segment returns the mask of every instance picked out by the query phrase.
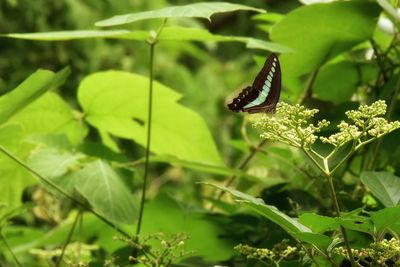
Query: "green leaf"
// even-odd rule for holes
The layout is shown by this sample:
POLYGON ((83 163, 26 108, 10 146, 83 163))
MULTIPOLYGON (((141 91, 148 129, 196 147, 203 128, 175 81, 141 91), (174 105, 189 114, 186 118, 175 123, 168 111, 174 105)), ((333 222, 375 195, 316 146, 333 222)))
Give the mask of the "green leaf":
POLYGON ((358 76, 359 76, 357 70, 354 65, 350 62, 340 62, 340 63, 328 65, 322 68, 317 77, 314 84, 314 88, 313 92, 319 99, 333 102, 336 104, 343 102, 349 101, 351 97, 354 93, 357 87, 358 81, 359 83, 358 76))
POLYGON ((400 206, 396 206, 398 207, 390 207, 374 212, 370 212, 371 218, 374 224, 376 230, 374 231, 379 232, 380 232, 385 230, 399 223, 400 217, 400 206))
POLYGON ((50 179, 56 177, 64 175, 70 170, 70 168, 78 163, 79 159, 84 156, 81 154, 75 154, 68 152, 63 151, 59 151, 53 148, 48 148, 44 149, 38 149, 33 151, 28 160, 29 166, 43 176, 50 179))
POLYGON ((82 124, 80 120, 74 116, 73 111, 61 97, 52 92, 48 92, 29 105, 23 110, 16 114, 11 118, 10 118, 8 123, 19 124, 23 127, 23 135, 27 136, 32 134, 36 135, 41 134, 63 134, 67 136, 69 141, 73 144, 80 143, 82 139, 86 136, 87 130, 86 125, 82 124))
POLYGON ((363 172, 361 175, 361 180, 364 185, 371 191, 374 196, 380 200, 385 207, 393 207, 398 205, 400 200, 400 178, 392 174, 384 172, 363 172))
POLYGON ((234 244, 228 237, 224 237, 224 229, 214 222, 216 218, 210 219, 207 214, 197 211, 191 211, 182 203, 178 203, 170 197, 164 194, 160 194, 155 198, 147 203, 146 202, 141 235, 152 234, 160 232, 165 234, 166 238, 171 234, 182 232, 188 233, 189 239, 185 241, 185 251, 191 251, 194 253, 189 256, 203 257, 205 261, 220 261, 229 259, 233 254, 233 248, 234 244))
POLYGON ((209 183, 205 183, 205 184, 213 186, 219 189, 229 193, 238 199, 239 202, 249 207, 264 217, 272 221, 280 226, 287 232, 290 234, 300 232, 311 232, 311 230, 302 224, 298 222, 296 218, 292 218, 281 212, 274 206, 268 205, 265 204, 262 199, 253 197, 237 190, 209 183))
POLYGON ((65 82, 66 78, 70 73, 69 68, 65 68, 56 74, 52 72, 47 70, 39 70, 31 75, 15 89, 0 97, 0 124, 4 123, 12 116, 45 93, 47 91, 51 89, 59 86, 65 82))
POLYGON ((296 233, 291 233, 294 237, 303 242, 304 242, 315 245, 317 247, 322 251, 326 251, 332 242, 332 238, 329 237, 321 234, 306 232, 294 232, 296 233))
POLYGON ((264 41, 262 40, 251 38, 250 38, 247 43, 246 47, 252 49, 258 49, 270 51, 280 53, 292 53, 294 50, 287 46, 276 43, 264 41))
POLYGON ((341 217, 335 218, 338 223, 345 228, 348 229, 355 231, 366 233, 370 234, 372 236, 374 233, 374 226, 370 218, 365 216, 359 215, 358 209, 357 212, 358 213, 350 212, 347 214, 343 214, 341 217))
POLYGON ((299 218, 299 222, 304 225, 310 228, 313 232, 318 233, 323 233, 327 231, 331 231, 339 228, 339 224, 337 222, 335 218, 323 216, 312 213, 303 213, 299 218))
MULTIPOLYGON (((100 130, 107 132, 117 137, 130 139, 144 146, 146 145, 148 102, 148 90, 149 82, 147 77, 120 71, 108 71, 90 75, 82 81, 78 91, 78 98, 86 115, 85 119, 92 125, 100 130)), ((203 119, 195 112, 176 102, 182 97, 178 93, 158 82, 154 82, 154 89, 152 128, 153 133, 151 141, 151 149, 153 153, 171 155, 184 160, 202 162, 206 162, 213 165, 222 165, 222 162, 210 133, 203 119)))
MULTIPOLYGON (((22 197, 24 189, 36 181, 32 178, 31 178, 28 172, 24 170, 21 166, 4 154, 0 152, 0 182, 1 186, 0 203, 0 213, 0 217, 5 214, 22 205, 22 197)), ((21 145, 21 140, 23 136, 23 131, 21 125, 11 124, 0 126, 0 144, 17 156, 24 159, 27 153, 27 147, 21 145)))
POLYGON ((294 10, 272 28, 271 35, 271 39, 277 43, 288 46, 296 51, 295 53, 281 55, 280 60, 282 66, 283 76, 287 75, 296 77, 310 72, 316 69, 329 59, 347 50, 360 43, 370 39, 374 31, 380 11, 379 6, 375 3, 367 1, 341 1, 330 3, 304 6, 294 10))
POLYGON ((131 23, 137 21, 149 19, 166 18, 192 17, 201 18, 205 18, 209 20, 213 14, 222 13, 240 10, 248 10, 262 13, 266 11, 264 10, 242 5, 223 2, 203 2, 199 3, 191 4, 179 6, 172 6, 165 8, 157 10, 141 12, 115 16, 108 19, 96 22, 95 26, 110 26, 121 25, 131 23))
MULTIPOLYGON (((79 31, 59 31, 49 32, 27 33, 21 33, 3 34, 2 36, 11 38, 32 40, 41 41, 61 41, 78 39, 99 38, 109 38, 126 34, 131 32, 127 30, 110 30, 108 31, 104 30, 83 30, 79 31)), ((134 33, 138 36, 142 36, 143 38, 147 38, 148 34, 146 31, 138 31, 134 33)))
POLYGON ((82 169, 69 175, 63 177, 63 180, 73 180, 71 182, 76 190, 86 199, 95 210, 102 214, 111 221, 116 223, 133 224, 136 213, 133 196, 130 193, 117 174, 105 161, 98 160, 89 164, 88 164, 82 169))

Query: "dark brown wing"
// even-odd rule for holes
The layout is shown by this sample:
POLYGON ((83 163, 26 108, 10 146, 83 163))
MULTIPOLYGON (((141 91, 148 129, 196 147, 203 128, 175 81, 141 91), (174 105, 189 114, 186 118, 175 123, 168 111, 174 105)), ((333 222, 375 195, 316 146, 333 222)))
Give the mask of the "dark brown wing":
POLYGON ((268 58, 265 63, 262 69, 255 79, 252 87, 257 89, 257 91, 261 92, 263 86, 267 76, 273 66, 274 61, 275 63, 275 72, 273 76, 271 84, 271 88, 267 97, 265 101, 261 104, 253 107, 247 108, 242 109, 242 111, 250 113, 256 113, 260 112, 273 113, 275 112, 276 105, 279 100, 281 89, 281 71, 279 59, 276 55, 272 53, 268 58))
POLYGON ((243 89, 239 95, 235 98, 233 100, 228 106, 229 109, 235 112, 244 111, 251 113, 264 112, 274 112, 276 104, 279 99, 281 84, 281 76, 280 67, 278 59, 276 55, 272 53, 267 59, 263 67, 256 77, 254 81, 252 86, 249 86, 243 89), (259 105, 248 108, 243 108, 247 105, 253 101, 259 96, 261 92, 268 75, 275 61, 275 72, 271 84, 271 89, 265 101, 259 105))
POLYGON ((241 91, 237 97, 233 99, 231 103, 227 105, 229 109, 235 112, 237 112, 242 111, 243 107, 255 99, 256 99, 259 94, 260 93, 252 88, 254 87, 248 86, 241 91))

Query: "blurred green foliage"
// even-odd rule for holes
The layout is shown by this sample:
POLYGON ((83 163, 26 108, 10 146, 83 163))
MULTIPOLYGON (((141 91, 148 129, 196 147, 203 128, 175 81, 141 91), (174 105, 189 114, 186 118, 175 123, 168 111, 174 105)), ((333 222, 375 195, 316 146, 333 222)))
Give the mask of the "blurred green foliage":
MULTIPOLYGON (((327 118, 333 123, 322 134, 328 136, 343 117, 344 111, 380 99, 386 100, 388 107, 387 119, 399 119, 398 97, 400 85, 399 66, 398 19, 394 12, 397 1, 336 1, 332 3, 305 5, 308 1, 250 0, 244 4, 269 11, 259 14, 247 10, 213 15, 211 21, 189 17, 168 19, 166 27, 175 26, 206 29, 213 34, 256 38, 252 44, 243 42, 217 42, 207 35, 202 42, 161 40, 155 48, 154 72, 155 81, 152 160, 142 233, 148 236, 160 231, 167 235, 185 232, 188 237, 184 247, 188 255, 180 262, 186 266, 262 266, 254 261, 246 261, 234 252, 234 246, 240 243, 270 249, 287 237, 294 244, 296 239, 327 250, 332 239, 321 234, 337 230, 340 224, 348 228, 350 239, 365 247, 388 227, 398 234, 399 224, 384 225, 384 220, 396 213, 400 160, 399 133, 393 133, 355 153, 335 174, 334 182, 343 211, 350 211, 342 221, 334 220, 325 185, 318 172, 300 151, 272 142, 256 151, 259 132, 248 125, 257 118, 230 113, 225 104, 252 81, 269 53, 264 42, 293 50, 280 55, 283 77, 282 101, 301 104, 321 109, 317 119, 327 118), (227 189, 246 205, 237 206, 228 195, 218 200, 215 190, 196 181, 226 183, 226 176, 237 176, 232 185, 241 192, 227 189), (363 218, 361 208, 374 212, 371 219, 363 218), (270 219, 288 231, 299 232, 289 234, 273 223, 259 217, 255 213, 270 219), (364 223, 361 232, 371 235, 360 234, 354 225, 358 220, 364 223), (371 224, 380 225, 381 233, 370 233, 371 224), (286 216, 297 217, 314 232, 310 233, 297 220, 286 216), (268 204, 264 206, 248 195, 258 196, 268 204), (388 190, 388 183, 397 190, 388 190)), ((53 187, 39 183, 28 171, 5 155, 0 154, 0 266, 15 266, 14 253, 21 266, 53 266, 76 221, 79 227, 71 234, 71 242, 79 241, 97 246, 84 248, 72 246, 71 250, 82 250, 93 266, 126 266, 133 249, 125 241, 112 239, 125 231, 133 236, 137 217, 143 175, 144 149, 146 142, 148 77, 150 68, 149 45, 143 40, 89 38, 63 41, 37 41, 3 38, 5 34, 85 30, 100 30, 93 24, 116 15, 159 9, 170 6, 190 4, 201 1, 129 0, 114 1, 64 0, 5 0, 0 2, 0 94, 0 145, 80 201, 89 205, 113 223, 122 224, 120 233, 88 212, 83 213, 53 187)), ((150 31, 160 28, 161 20, 151 19, 115 27, 111 30, 150 31)), ((290 258, 280 266, 300 266, 290 258)), ((316 143, 319 151, 329 151, 326 144, 316 143)), ((326 259, 316 257, 321 266, 330 266, 326 259)), ((339 262, 347 256, 343 252, 334 259, 339 262)), ((304 266, 310 266, 310 259, 303 255, 304 266)))

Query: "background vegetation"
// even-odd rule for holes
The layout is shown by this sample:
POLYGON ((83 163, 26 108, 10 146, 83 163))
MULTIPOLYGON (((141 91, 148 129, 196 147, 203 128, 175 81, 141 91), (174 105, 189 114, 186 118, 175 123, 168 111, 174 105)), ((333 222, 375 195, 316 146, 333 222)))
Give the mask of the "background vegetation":
MULTIPOLYGON (((340 208, 339 214, 334 210, 326 177, 303 151, 281 143, 259 139, 261 131, 252 127, 250 121, 258 121, 260 117, 231 113, 225 106, 242 88, 251 83, 270 52, 278 53, 282 68, 283 86, 280 101, 320 109, 309 122, 326 119, 332 123, 319 134, 328 136, 335 132, 346 111, 381 99, 386 101, 387 113, 381 115, 391 121, 398 120, 399 62, 397 1, 294 1, 246 1, 246 7, 217 3, 169 12, 147 13, 146 19, 139 12, 195 3, 199 1, 152 1, 6 0, 0 2, 0 91, 0 189, 0 266, 7 266, 192 266, 357 266, 398 266, 400 257, 398 211, 400 185, 399 178, 399 132, 394 132, 349 154, 345 146, 330 164, 334 166, 345 158, 331 176, 340 208), (150 156, 147 162, 149 90, 153 91, 150 156), (351 244, 355 258, 352 263, 345 245, 351 244), (136 13, 130 17, 108 18, 127 13, 136 13), (143 187, 147 195, 142 208, 143 187), (223 192, 207 183, 220 185, 223 192), (267 206, 250 196, 260 197, 267 206), (239 191, 227 190, 226 185, 239 191)), ((324 155, 329 153, 331 146, 318 142, 312 146, 324 155)))

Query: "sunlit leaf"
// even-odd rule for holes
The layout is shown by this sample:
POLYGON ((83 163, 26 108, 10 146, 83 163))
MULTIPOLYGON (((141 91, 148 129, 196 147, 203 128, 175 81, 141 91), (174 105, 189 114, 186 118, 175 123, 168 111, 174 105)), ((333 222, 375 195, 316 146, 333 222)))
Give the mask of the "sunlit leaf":
POLYGON ((315 4, 301 7, 288 14, 272 28, 271 35, 272 41, 288 46, 296 51, 294 53, 281 55, 280 59, 282 67, 283 75, 298 76, 308 73, 316 69, 329 59, 350 48, 362 42, 370 39, 374 31, 380 11, 379 6, 375 3, 368 1, 341 1, 323 4, 315 4))
POLYGON ((384 172, 363 172, 361 175, 361 180, 366 187, 371 191, 373 195, 381 201, 384 206, 389 207, 393 207, 398 205, 400 200, 400 178, 392 174, 384 172))
POLYGON ((47 70, 39 70, 34 73, 30 76, 23 82, 19 86, 8 93, 0 97, 0 124, 6 122, 10 117, 18 112, 24 108, 29 104, 34 101, 42 95, 47 91, 55 88, 59 86, 64 83, 66 78, 70 72, 69 68, 65 68, 56 74, 47 70))
MULTIPOLYGON (((115 136, 132 140, 144 146, 146 145, 146 132, 148 106, 148 90, 149 82, 146 77, 121 71, 109 71, 89 75, 79 86, 78 98, 86 115, 85 119, 92 125, 115 136)), ((173 155, 181 159, 193 161, 206 162, 216 165, 221 165, 221 160, 211 135, 203 119, 195 112, 176 102, 182 97, 178 93, 158 82, 154 82, 154 94, 152 128, 154 134, 151 140, 151 150, 157 154, 173 155)))
MULTIPOLYGON (((4 34, 3 36, 11 38, 32 40, 43 41, 61 41, 78 39, 101 38, 110 38, 116 36, 118 36, 129 33, 131 32, 127 30, 108 30, 110 31, 102 30, 84 30, 76 31, 59 31, 49 32, 27 33, 20 33, 4 34)), ((137 31, 133 33, 146 39, 149 34, 145 31, 137 31)))
POLYGON ((197 3, 179 6, 172 6, 157 10, 147 11, 122 15, 115 16, 108 19, 96 22, 95 26, 110 26, 121 25, 131 23, 137 21, 149 19, 166 18, 195 17, 198 18, 204 18, 210 20, 213 14, 236 11, 239 10, 246 10, 260 12, 265 12, 265 10, 259 9, 252 7, 238 4, 234 4, 225 2, 200 2, 202 3, 197 3))
POLYGON ((28 160, 29 166, 46 178, 53 178, 59 176, 65 175, 73 165, 77 164, 78 160, 84 155, 74 154, 70 152, 62 151, 58 151, 53 148, 48 148, 46 149, 40 149, 33 151, 28 160))
POLYGON ((9 123, 18 124, 23 125, 23 134, 27 136, 31 134, 63 134, 67 136, 69 141, 73 144, 79 143, 86 135, 87 131, 87 127, 79 121, 79 119, 75 117, 73 111, 61 97, 51 92, 48 92, 21 111, 10 118, 9 123))

